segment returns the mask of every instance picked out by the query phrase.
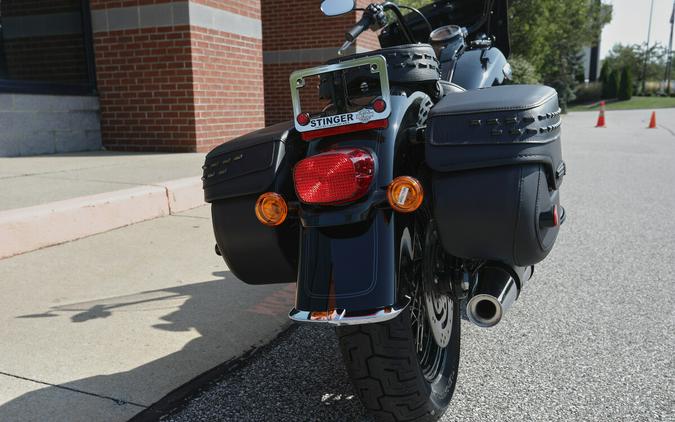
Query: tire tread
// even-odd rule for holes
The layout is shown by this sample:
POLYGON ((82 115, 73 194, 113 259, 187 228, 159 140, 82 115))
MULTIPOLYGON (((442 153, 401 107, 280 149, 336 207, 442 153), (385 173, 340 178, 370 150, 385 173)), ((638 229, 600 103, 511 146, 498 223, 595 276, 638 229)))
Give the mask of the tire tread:
POLYGON ((440 417, 444 409, 436 409, 428 398, 429 388, 421 372, 413 345, 408 313, 404 312, 401 316, 386 323, 341 327, 337 329, 340 345, 346 366, 355 388, 364 405, 378 421, 432 421, 440 417))

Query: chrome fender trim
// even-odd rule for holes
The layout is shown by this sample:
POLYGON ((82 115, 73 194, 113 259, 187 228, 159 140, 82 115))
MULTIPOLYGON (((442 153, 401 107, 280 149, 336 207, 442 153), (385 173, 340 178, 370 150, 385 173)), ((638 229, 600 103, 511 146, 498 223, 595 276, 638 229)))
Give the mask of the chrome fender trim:
POLYGON ((406 300, 393 306, 369 311, 354 313, 356 312, 350 312, 344 309, 328 312, 304 311, 293 308, 289 314, 289 318, 294 321, 299 322, 323 323, 340 326, 341 325, 355 325, 377 323, 387 321, 395 318, 407 307, 411 299, 406 297, 406 300))

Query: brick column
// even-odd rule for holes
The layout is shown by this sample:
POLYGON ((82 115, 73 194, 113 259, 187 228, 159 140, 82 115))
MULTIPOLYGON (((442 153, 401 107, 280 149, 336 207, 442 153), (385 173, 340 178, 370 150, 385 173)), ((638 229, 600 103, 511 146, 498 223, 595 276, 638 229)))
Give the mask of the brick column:
MULTIPOLYGON (((337 51, 344 42, 344 35, 361 17, 361 12, 352 12, 341 16, 329 17, 323 15, 320 9, 320 0, 291 0, 287 1, 271 0, 262 0, 263 41, 265 88, 265 123, 269 125, 292 118, 292 110, 289 83, 290 74, 295 70, 319 65, 336 56, 337 51)), ((379 48, 379 43, 374 32, 366 31, 358 38, 353 51, 360 52, 379 48)), ((358 7, 366 7, 371 1, 357 0, 358 7)))
POLYGON ((264 126, 260 0, 193 0, 189 1, 139 0, 91 0, 97 77, 100 94, 103 143, 108 149, 134 151, 205 151, 236 136, 264 126))

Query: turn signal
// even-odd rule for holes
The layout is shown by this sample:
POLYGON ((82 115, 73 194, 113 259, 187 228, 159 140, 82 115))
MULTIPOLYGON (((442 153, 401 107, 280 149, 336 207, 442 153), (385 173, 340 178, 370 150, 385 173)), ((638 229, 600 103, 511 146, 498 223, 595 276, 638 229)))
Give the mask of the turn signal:
POLYGON ((421 206, 424 196, 422 185, 417 179, 407 176, 401 176, 394 179, 389 185, 387 191, 387 198, 389 203, 394 210, 403 213, 408 213, 413 212, 421 206))
POLYGON ((282 224, 286 219, 288 212, 288 207, 286 202, 282 196, 273 192, 267 192, 259 196, 255 206, 255 215, 262 224, 273 227, 282 224))

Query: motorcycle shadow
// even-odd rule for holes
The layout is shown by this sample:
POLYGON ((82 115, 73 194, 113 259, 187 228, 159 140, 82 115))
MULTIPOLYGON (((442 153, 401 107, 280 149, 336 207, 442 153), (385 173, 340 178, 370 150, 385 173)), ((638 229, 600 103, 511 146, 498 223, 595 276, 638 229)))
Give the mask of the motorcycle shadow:
MULTIPOLYGON (((117 345, 127 332, 161 330, 169 339, 172 333, 196 332, 200 335, 174 352, 125 371, 96 375, 54 385, 30 383, 30 390, 0 405, 0 421, 90 421, 94 420, 125 421, 138 412, 152 408, 153 395, 146 392, 159 385, 189 382, 194 373, 203 372, 222 362, 216 359, 224 349, 261 342, 258 336, 272 324, 280 327, 287 322, 287 313, 293 302, 293 285, 274 287, 253 287, 244 285, 228 273, 216 273, 216 279, 123 296, 52 307, 38 313, 14 317, 40 325, 41 329, 70 330, 82 334, 80 341, 60 350, 58 362, 68 366, 78 364, 68 357, 70 348, 86 347, 95 340, 85 336, 92 323, 111 336, 95 338, 107 345, 95 359, 113 359, 120 349, 117 345), (141 317, 149 312, 159 314, 159 319, 141 317)), ((344 368, 333 327, 302 325, 252 356, 243 367, 224 375, 222 380, 213 383, 199 396, 188 402, 182 411, 167 416, 154 413, 144 420, 227 421, 254 420, 290 420, 355 421, 364 420, 364 410, 354 393, 344 368)), ((130 353, 138 353, 146 344, 123 341, 130 353)))

